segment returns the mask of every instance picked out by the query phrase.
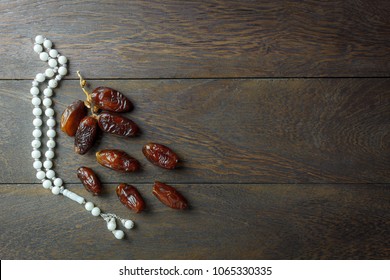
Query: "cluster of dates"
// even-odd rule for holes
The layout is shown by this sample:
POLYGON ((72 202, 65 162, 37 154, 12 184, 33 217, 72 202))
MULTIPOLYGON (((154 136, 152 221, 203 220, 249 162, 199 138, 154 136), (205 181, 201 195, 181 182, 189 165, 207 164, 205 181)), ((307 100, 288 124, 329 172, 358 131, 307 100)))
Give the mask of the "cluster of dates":
MULTIPOLYGON (((189 206, 187 202, 183 195, 179 193, 176 189, 171 186, 161 182, 155 180, 153 187, 152 193, 164 204, 169 207, 175 209, 185 209, 189 206)), ((135 187, 129 184, 121 183, 116 187, 116 193, 121 203, 130 209, 135 211, 136 213, 140 212, 145 209, 145 203, 141 195, 135 187)), ((80 180, 83 184, 86 189, 94 195, 100 195, 102 191, 102 186, 100 181, 96 175, 91 168, 85 167, 80 167, 77 171, 77 175, 80 180)))
MULTIPOLYGON (((131 111, 133 107, 132 102, 125 96, 116 90, 106 87, 97 87, 90 95, 84 88, 86 83, 79 74, 80 78, 80 84, 87 97, 86 101, 78 100, 74 102, 66 108, 61 117, 61 128, 67 135, 75 137, 74 146, 75 152, 82 155, 88 152, 93 146, 97 137, 99 129, 104 132, 124 137, 131 137, 136 136, 139 132, 139 128, 137 124, 131 120, 119 114, 131 111), (93 113, 88 116, 88 109, 93 113)), ((106 149, 97 152, 96 155, 97 162, 103 166, 121 172, 134 172, 140 169, 140 165, 138 161, 122 150, 114 149, 106 149)), ((173 169, 177 166, 179 159, 177 155, 169 148, 163 145, 156 143, 150 143, 143 146, 142 152, 147 159, 152 163, 160 167, 167 169, 173 169)), ((174 209, 184 209, 188 207, 187 200, 173 187, 155 180, 152 193, 164 204, 174 209)), ((133 186, 128 184, 119 184, 115 190, 121 203, 138 213, 145 208, 145 203, 137 189, 133 186)), ((77 176, 83 184, 86 189, 94 195, 100 195, 102 191, 102 186, 97 176, 92 169, 84 166, 77 169, 77 176)))
POLYGON ((131 111, 133 107, 131 101, 118 91, 107 87, 98 87, 88 96, 86 101, 77 100, 67 107, 63 113, 61 119, 61 128, 67 135, 75 137, 74 146, 75 152, 82 155, 86 153, 91 149, 95 142, 98 134, 98 128, 104 132, 125 137, 132 137, 137 135, 139 128, 136 123, 117 113, 122 113, 131 111), (93 111, 92 115, 88 115, 88 107, 93 111))

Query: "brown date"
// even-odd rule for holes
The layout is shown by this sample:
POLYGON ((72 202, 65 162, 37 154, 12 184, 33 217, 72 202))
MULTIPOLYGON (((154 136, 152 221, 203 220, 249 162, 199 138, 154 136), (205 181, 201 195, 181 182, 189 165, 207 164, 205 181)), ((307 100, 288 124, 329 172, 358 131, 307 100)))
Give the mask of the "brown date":
POLYGON ((75 137, 75 146, 74 148, 76 153, 83 155, 84 154, 94 145, 96 138, 98 130, 97 121, 94 117, 88 116, 82 119, 78 127, 75 137))
POLYGON ((155 143, 149 143, 144 146, 142 150, 146 158, 152 163, 160 167, 168 169, 173 169, 176 167, 179 160, 178 156, 169 148, 163 145, 155 143))
POLYGON ((153 188, 153 193, 162 203, 171 208, 176 209, 185 209, 189 206, 188 205, 187 201, 182 194, 181 194, 174 188, 173 187, 155 180, 155 182, 153 188))
POLYGON ((105 149, 107 150, 102 150, 96 153, 96 156, 98 163, 105 167, 118 171, 123 172, 134 172, 140 169, 140 165, 137 160, 130 156, 125 152, 121 150, 113 149, 105 149))
POLYGON ((87 109, 83 101, 79 100, 77 100, 74 102, 65 109, 61 117, 61 130, 65 132, 66 134, 70 136, 74 136, 76 133, 78 126, 80 122, 87 114, 87 109))
POLYGON ((106 112, 102 112, 98 118, 98 124, 101 130, 119 136, 130 137, 134 136, 139 132, 139 128, 136 123, 129 119, 120 115, 112 113, 106 112))
POLYGON ((136 188, 134 186, 122 183, 117 186, 116 191, 118 197, 122 204, 123 204, 130 209, 135 211, 137 213, 141 211, 145 208, 145 204, 143 199, 136 188))
POLYGON ((100 195, 102 191, 102 187, 100 181, 96 175, 93 171, 93 170, 87 167, 81 167, 77 169, 77 176, 80 180, 86 189, 86 190, 90 192, 94 195, 100 195))
POLYGON ((132 102, 125 96, 121 93, 114 89, 107 87, 100 86, 94 89, 91 95, 91 99, 95 106, 101 109, 116 112, 127 112, 132 110, 133 106, 132 102))

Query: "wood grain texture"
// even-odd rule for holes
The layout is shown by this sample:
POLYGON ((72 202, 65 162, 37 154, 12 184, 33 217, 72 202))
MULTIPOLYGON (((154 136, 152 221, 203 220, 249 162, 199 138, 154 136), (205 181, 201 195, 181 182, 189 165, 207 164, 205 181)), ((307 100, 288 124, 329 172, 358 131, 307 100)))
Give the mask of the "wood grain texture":
POLYGON ((206 1, 153 0, 149 1, 84 1, 0 0, 0 23, 1 29, 0 64, 0 259, 390 259, 390 185, 390 2, 385 0, 363 1, 350 0, 312 1, 279 0, 253 1, 214 0, 206 1), (137 225, 125 240, 118 241, 108 232, 104 220, 93 217, 81 206, 61 196, 54 196, 37 183, 32 166, 31 151, 32 130, 31 79, 46 66, 32 50, 34 37, 39 34, 50 38, 59 52, 70 58, 69 73, 53 97, 57 121, 65 107, 75 100, 84 98, 75 71, 80 70, 93 87, 108 86, 118 89, 135 103, 135 111, 125 114, 140 126, 142 134, 134 139, 123 139, 109 135, 102 135, 92 150, 84 156, 73 153, 73 139, 59 132, 55 169, 68 188, 92 200, 101 208, 135 220, 137 225), (141 171, 134 174, 120 174, 97 165, 94 153, 103 148, 121 148, 141 161, 141 171), (170 146, 181 157, 181 167, 173 171, 161 169, 149 163, 141 153, 142 146, 151 141, 170 146), (163 206, 151 193, 154 179, 173 185, 188 198, 191 206, 189 211, 176 211, 163 206), (133 214, 119 202, 114 190, 118 182, 136 185, 149 207, 143 214, 133 214), (105 189, 102 197, 92 198, 81 185, 76 176, 76 169, 82 165, 91 167, 99 174, 105 189))
MULTIPOLYGON (((151 184, 136 185, 148 204, 148 212, 133 214, 118 201, 114 189, 115 185, 105 185, 106 192, 102 198, 91 198, 104 210, 113 211, 121 216, 134 219, 138 227, 128 233, 128 238, 120 241, 114 239, 102 219, 94 218, 79 205, 61 196, 55 196, 38 185, 1 185, 0 190, 2 201, 0 236, 0 259, 7 259, 388 259, 390 255, 390 215, 388 199, 390 190, 388 185, 324 185, 320 188, 316 185, 238 185, 234 184, 220 185, 173 185, 190 200, 191 209, 187 211, 176 211, 161 204, 151 193, 151 184)), ((68 187, 89 199, 90 195, 79 185, 73 185, 68 187)))
POLYGON ((0 78, 29 78, 35 74, 31 69, 38 69, 43 65, 32 56, 32 39, 38 34, 43 34, 54 41, 59 51, 70 58, 71 77, 76 78, 76 69, 83 69, 92 78, 175 78, 232 77, 362 77, 389 76, 390 66, 390 2, 386 0, 364 1, 349 0, 315 1, 249 1, 220 0, 200 1, 108 1, 78 1, 7 0, 0 2, 0 20, 3 40, 0 46, 0 60, 5 67, 0 67, 0 78), (32 65, 26 70, 26 64, 32 65))
MULTIPOLYGON (((58 174, 69 182, 78 182, 75 171, 82 165, 90 167, 98 172, 104 182, 116 182, 125 181, 143 183, 159 180, 178 183, 219 183, 223 182, 246 183, 388 183, 390 179, 389 167, 390 163, 390 79, 349 79, 239 80, 183 80, 91 81, 92 87, 103 85, 116 88, 128 96, 135 103, 135 111, 125 114, 140 126, 142 135, 133 139, 124 139, 106 134, 102 135, 92 150, 82 157, 73 151, 74 139, 58 132, 58 157, 55 161, 58 174), (100 166, 95 159, 95 151, 112 148, 123 149, 141 162, 142 170, 134 174, 120 174, 100 166), (149 142, 165 144, 177 152, 182 161, 182 167, 173 171, 161 169, 149 163, 142 154, 142 146, 149 142)), ((34 178, 30 155, 31 147, 32 116, 28 81, 0 81, 0 109, 1 124, 0 147, 1 151, 0 160, 4 167, 0 171, 0 183, 31 183, 34 178)), ((84 98, 77 81, 64 81, 54 99, 58 119, 67 105, 80 98, 84 98)))

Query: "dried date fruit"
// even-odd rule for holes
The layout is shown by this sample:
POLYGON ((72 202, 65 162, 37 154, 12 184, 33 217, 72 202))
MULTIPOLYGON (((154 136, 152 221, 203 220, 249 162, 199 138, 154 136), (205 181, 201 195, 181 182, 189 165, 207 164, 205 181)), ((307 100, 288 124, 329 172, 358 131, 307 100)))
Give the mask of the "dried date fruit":
POLYGON ((139 162, 135 159, 122 150, 112 149, 105 149, 107 150, 102 150, 96 153, 96 156, 98 163, 105 167, 118 171, 123 172, 134 172, 139 170, 140 166, 139 162))
POLYGON ((111 111, 116 112, 127 112, 132 110, 133 106, 132 102, 125 96, 121 93, 114 89, 107 87, 100 86, 94 89, 91 95, 91 99, 94 105, 99 108, 103 110, 111 111))
POLYGON ((102 191, 102 187, 100 181, 92 169, 83 166, 77 169, 77 176, 80 180, 86 189, 86 190, 90 192, 94 195, 100 195, 102 191))
POLYGON ((188 205, 187 201, 182 194, 181 194, 174 188, 173 187, 158 181, 155 181, 153 188, 153 193, 162 203, 171 208, 176 209, 185 209, 189 206, 188 205))
POLYGON ((116 191, 118 197, 122 204, 123 204, 130 209, 135 211, 137 213, 141 211, 145 208, 145 204, 143 199, 138 191, 134 186, 122 183, 117 186, 116 191))
POLYGON ((178 156, 169 148, 163 145, 155 143, 149 143, 144 146, 142 150, 146 158, 152 163, 160 167, 167 169, 173 169, 176 167, 179 160, 178 156))
POLYGON ((61 130, 65 132, 66 134, 70 136, 74 136, 76 133, 78 126, 80 122, 87 114, 87 109, 83 101, 79 100, 77 100, 67 107, 64 111, 61 117, 61 130))
POLYGON ((75 152, 82 155, 84 154, 94 145, 96 138, 98 130, 97 120, 93 117, 91 116, 87 116, 82 119, 77 130, 75 137, 75 152))
POLYGON ((120 115, 112 113, 106 112, 102 112, 98 117, 98 124, 101 130, 119 136, 130 137, 134 136, 139 132, 139 128, 136 123, 129 119, 120 115))

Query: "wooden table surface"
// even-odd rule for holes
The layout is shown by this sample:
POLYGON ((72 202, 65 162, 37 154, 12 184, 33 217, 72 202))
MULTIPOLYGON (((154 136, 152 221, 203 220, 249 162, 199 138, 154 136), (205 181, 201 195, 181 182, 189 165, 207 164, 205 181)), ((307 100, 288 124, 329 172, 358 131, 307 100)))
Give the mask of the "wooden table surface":
POLYGON ((0 259, 390 259, 390 2, 386 0, 362 1, 343 0, 323 1, 178 1, 80 1, 2 0, 0 4, 1 41, 0 48, 0 206, 0 259), (76 73, 80 69, 92 88, 105 85, 118 89, 134 102, 136 110, 126 115, 141 126, 142 134, 134 139, 121 139, 105 134, 84 157, 73 153, 73 139, 58 131, 55 169, 68 188, 90 199, 103 209, 134 220, 138 226, 123 241, 115 240, 103 220, 91 216, 83 207, 61 196, 54 196, 42 187, 35 177, 31 156, 32 108, 29 90, 36 73, 47 67, 32 50, 33 38, 40 33, 53 41, 57 50, 69 59, 69 73, 56 92, 53 100, 57 119, 68 104, 84 97, 76 73), (94 153, 102 148, 121 148, 140 160, 143 169, 139 173, 123 175, 103 168, 96 163, 94 153), (168 145, 180 155, 183 167, 172 172, 151 165, 142 155, 141 148, 149 140, 168 145), (150 192, 155 179, 173 185, 189 199, 191 209, 177 212, 162 205, 150 192), (121 205, 115 194, 115 187, 122 181, 137 187, 147 203, 147 211, 135 214, 121 205), (92 167, 99 175, 106 189, 101 197, 93 198, 78 181, 74 171, 81 165, 92 167))

